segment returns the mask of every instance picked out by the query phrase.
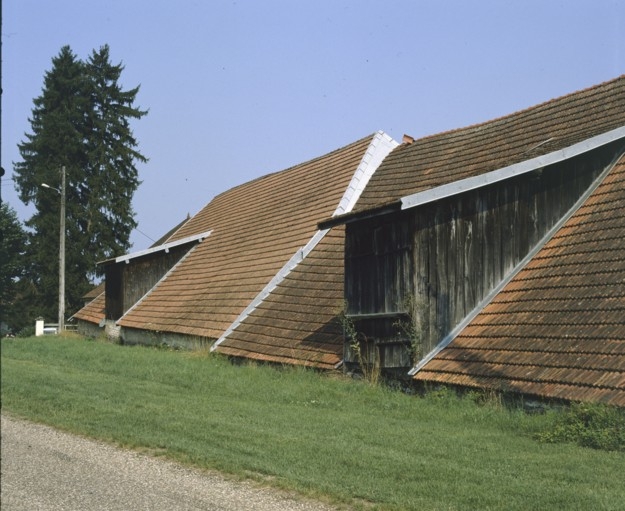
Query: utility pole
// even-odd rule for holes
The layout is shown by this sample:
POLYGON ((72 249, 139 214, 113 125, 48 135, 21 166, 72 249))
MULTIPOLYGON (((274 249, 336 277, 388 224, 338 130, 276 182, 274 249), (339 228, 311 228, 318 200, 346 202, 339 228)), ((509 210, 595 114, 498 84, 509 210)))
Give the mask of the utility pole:
POLYGON ((62 333, 64 329, 65 303, 65 237, 66 231, 65 227, 66 219, 65 209, 66 203, 66 171, 65 166, 61 166, 61 185, 60 190, 45 183, 41 183, 42 187, 54 190, 60 195, 60 215, 59 238, 59 285, 58 308, 58 334, 62 333))
POLYGON ((64 332, 65 300, 65 224, 66 186, 66 173, 65 166, 62 166, 61 171, 60 224, 59 251, 59 293, 58 316, 58 333, 61 334, 64 332))

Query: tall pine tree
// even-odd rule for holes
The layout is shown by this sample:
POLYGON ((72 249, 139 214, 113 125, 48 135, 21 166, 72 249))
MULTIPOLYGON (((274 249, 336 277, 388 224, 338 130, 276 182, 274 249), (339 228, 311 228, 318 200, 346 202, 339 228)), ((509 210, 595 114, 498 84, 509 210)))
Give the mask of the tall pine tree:
POLYGON ((139 183, 136 163, 147 160, 137 149, 137 143, 130 128, 130 121, 144 116, 147 112, 133 106, 139 88, 123 91, 118 81, 124 67, 110 64, 108 45, 94 52, 86 62, 80 61, 67 45, 52 60, 52 69, 46 72, 41 96, 35 98, 30 122, 32 131, 18 147, 23 161, 14 164, 15 184, 21 200, 26 204, 33 203, 37 212, 25 223, 29 230, 29 277, 36 292, 36 309, 46 318, 54 318, 58 305, 58 269, 60 196, 52 190, 40 187, 43 182, 58 189, 61 185, 60 168, 66 168, 66 259, 65 284, 66 310, 69 316, 82 305, 81 297, 87 292, 97 272, 95 262, 128 251, 131 230, 136 226, 131 201, 139 183))
POLYGON ((110 63, 109 48, 107 44, 98 51, 93 51, 86 64, 89 90, 89 102, 86 143, 88 165, 85 169, 88 186, 82 190, 81 202, 87 207, 82 231, 86 232, 92 258, 91 264, 127 251, 131 232, 136 226, 131 200, 140 183, 135 162, 146 162, 146 158, 137 150, 137 142, 130 127, 130 121, 145 116, 147 112, 133 107, 139 87, 126 91, 122 90, 119 81, 123 68, 122 64, 114 65, 110 63))
POLYGON ((24 327, 24 304, 21 300, 25 293, 25 289, 20 289, 20 283, 25 272, 24 258, 26 251, 26 234, 20 222, 14 209, 4 202, 0 206, 0 231, 2 235, 0 241, 0 322, 2 326, 0 330, 0 335, 5 335, 5 326, 15 333, 24 327))

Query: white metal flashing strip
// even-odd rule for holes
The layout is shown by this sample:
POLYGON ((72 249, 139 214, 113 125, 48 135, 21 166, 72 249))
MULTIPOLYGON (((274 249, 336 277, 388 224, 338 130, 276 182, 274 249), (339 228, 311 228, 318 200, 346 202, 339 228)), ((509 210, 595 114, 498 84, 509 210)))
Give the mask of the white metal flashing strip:
MULTIPOLYGON (((374 136, 366 151, 333 215, 334 216, 349 212, 354 206, 369 180, 384 158, 399 144, 382 131, 378 131, 374 136)), ((230 325, 213 345, 211 351, 215 350, 273 291, 291 272, 317 245, 331 229, 324 229, 318 231, 305 246, 297 251, 291 258, 263 289, 241 313, 234 322, 230 325)))
POLYGON ((243 322, 273 291, 290 273, 311 252, 329 231, 328 229, 318 231, 304 247, 299 249, 262 290, 239 315, 236 320, 232 323, 213 345, 210 350, 213 351, 243 322))
POLYGON ((196 249, 199 243, 190 248, 190 249, 186 254, 163 275, 153 287, 149 290, 134 304, 116 321, 116 325, 125 317, 130 313, 156 289, 163 281, 167 279, 172 272, 196 249))
POLYGON ((625 125, 602 134, 590 138, 562 149, 489 172, 484 174, 460 180, 434 188, 406 196, 401 198, 402 210, 407 209, 472 190, 541 168, 576 156, 625 137, 625 125))
POLYGON ((604 180, 614 166, 623 156, 621 153, 611 164, 606 167, 598 177, 584 193, 566 213, 545 235, 537 244, 502 280, 444 339, 417 364, 408 372, 408 376, 413 376, 417 373, 438 354, 450 344, 501 291, 533 258, 577 211, 588 199, 591 195, 604 180))
POLYGON ((394 140, 382 131, 378 131, 374 136, 351 180, 338 206, 332 216, 333 217, 347 213, 351 211, 356 203, 371 177, 384 159, 399 143, 394 140))
POLYGON ((188 243, 195 241, 201 241, 212 233, 212 229, 199 234, 190 236, 154 247, 117 257, 103 262, 104 263, 109 262, 113 262, 117 263, 124 262, 128 263, 130 260, 161 251, 169 252, 170 249, 188 243))

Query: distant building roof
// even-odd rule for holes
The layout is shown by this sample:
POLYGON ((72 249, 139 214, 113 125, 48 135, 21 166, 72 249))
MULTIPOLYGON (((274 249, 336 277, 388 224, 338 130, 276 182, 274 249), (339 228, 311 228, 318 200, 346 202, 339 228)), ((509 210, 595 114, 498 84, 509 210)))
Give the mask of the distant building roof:
POLYGON ((91 300, 95 298, 101 294, 105 289, 105 284, 106 283, 102 282, 96 286, 83 296, 84 301, 85 300, 91 300))

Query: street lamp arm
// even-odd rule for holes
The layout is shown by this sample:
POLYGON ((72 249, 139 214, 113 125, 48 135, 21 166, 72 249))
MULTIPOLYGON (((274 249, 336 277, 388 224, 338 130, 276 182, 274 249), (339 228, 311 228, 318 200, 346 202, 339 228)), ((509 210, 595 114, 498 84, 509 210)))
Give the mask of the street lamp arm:
POLYGON ((61 192, 60 190, 45 183, 41 183, 41 186, 45 188, 54 190, 55 191, 60 194, 61 194, 61 192))

